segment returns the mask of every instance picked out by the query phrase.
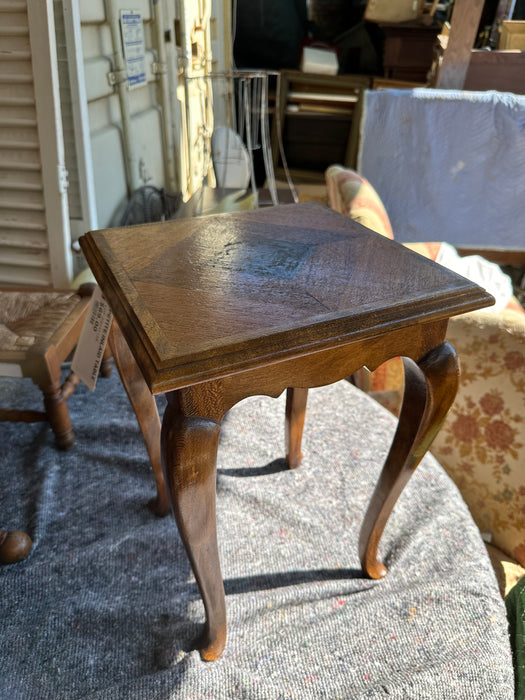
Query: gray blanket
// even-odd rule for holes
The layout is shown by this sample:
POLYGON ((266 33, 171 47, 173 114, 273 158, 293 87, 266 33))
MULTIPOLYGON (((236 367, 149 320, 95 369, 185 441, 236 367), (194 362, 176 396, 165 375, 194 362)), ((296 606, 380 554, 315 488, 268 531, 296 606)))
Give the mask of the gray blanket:
POLYGON ((525 97, 507 93, 436 90, 426 89, 367 91, 361 128, 359 170, 377 190, 391 219, 395 239, 401 242, 446 241, 455 246, 525 249, 525 233, 523 223, 523 202, 525 194, 525 97))
MULTIPOLYGON (((402 496, 385 531, 380 552, 390 571, 382 582, 363 578, 357 554, 357 539, 364 512, 395 427, 393 417, 346 382, 310 391, 304 442, 304 463, 297 471, 286 471, 283 460, 284 399, 252 398, 236 406, 225 418, 218 459, 218 534, 227 601, 228 644, 221 660, 205 664, 190 646, 204 620, 201 600, 172 518, 156 519, 145 506, 155 487, 142 441, 117 373, 108 379, 100 379, 94 395, 81 386, 69 402, 78 440, 69 454, 55 450, 50 429, 44 424, 0 424, 1 527, 26 529, 34 539, 34 551, 26 561, 0 568, 0 699, 7 700, 222 698, 271 699, 299 698, 512 699, 513 677, 505 611, 483 543, 456 488, 431 456, 426 457, 402 496)), ((38 394, 22 380, 0 381, 0 405, 39 402, 38 394)))

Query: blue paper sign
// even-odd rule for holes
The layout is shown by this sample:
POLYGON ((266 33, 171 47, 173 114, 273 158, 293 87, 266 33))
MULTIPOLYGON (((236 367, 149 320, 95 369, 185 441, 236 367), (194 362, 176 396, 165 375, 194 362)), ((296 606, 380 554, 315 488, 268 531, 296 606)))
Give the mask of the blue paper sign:
POLYGON ((142 15, 138 12, 128 11, 121 11, 120 16, 121 29, 124 53, 126 63, 128 79, 128 87, 131 89, 147 84, 146 72, 145 51, 144 35, 142 15))

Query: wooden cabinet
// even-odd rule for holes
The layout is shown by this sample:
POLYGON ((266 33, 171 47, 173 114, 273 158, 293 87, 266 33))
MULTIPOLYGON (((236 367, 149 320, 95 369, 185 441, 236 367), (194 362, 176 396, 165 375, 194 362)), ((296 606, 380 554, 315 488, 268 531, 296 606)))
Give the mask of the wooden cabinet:
POLYGON ((287 164, 294 177, 303 177, 309 179, 323 179, 325 168, 334 163, 340 163, 355 168, 357 158, 358 134, 363 91, 370 86, 371 80, 368 76, 337 75, 331 76, 293 71, 281 71, 272 129, 272 150, 275 170, 278 176, 284 165, 280 151, 279 140, 282 144, 287 164))

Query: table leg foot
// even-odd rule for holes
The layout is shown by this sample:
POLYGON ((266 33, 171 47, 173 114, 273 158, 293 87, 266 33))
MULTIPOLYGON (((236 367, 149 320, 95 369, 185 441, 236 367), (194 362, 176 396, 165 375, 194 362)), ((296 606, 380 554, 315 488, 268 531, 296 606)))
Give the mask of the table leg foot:
POLYGON ((377 556, 379 541, 396 501, 438 432, 455 397, 458 385, 459 369, 456 351, 446 342, 428 352, 417 364, 408 358, 403 358, 405 373, 405 392, 397 430, 389 453, 367 511, 360 534, 359 550, 362 567, 366 574, 375 579, 385 576, 387 569, 377 556))
POLYGON ((296 468, 300 465, 303 455, 301 451, 301 446, 305 417, 308 389, 302 388, 288 388, 286 398, 285 432, 286 454, 286 460, 290 469, 296 468))
POLYGON ((220 429, 220 421, 185 414, 180 397, 183 391, 167 394, 168 402, 162 425, 162 452, 164 475, 180 535, 186 549, 203 601, 206 614, 206 627, 197 644, 203 659, 214 660, 220 656, 226 643, 226 617, 224 588, 220 567, 216 529, 216 460, 220 429))
POLYGON ((59 379, 49 384, 40 386, 43 393, 45 410, 54 433, 56 442, 60 448, 67 450, 71 449, 75 441, 75 437, 69 412, 66 401, 63 394, 59 379))
POLYGON ((203 661, 215 661, 221 656, 226 644, 226 638, 227 634, 226 627, 226 621, 219 629, 210 629, 206 623, 203 631, 196 640, 194 644, 194 648, 198 649, 201 657, 203 661))

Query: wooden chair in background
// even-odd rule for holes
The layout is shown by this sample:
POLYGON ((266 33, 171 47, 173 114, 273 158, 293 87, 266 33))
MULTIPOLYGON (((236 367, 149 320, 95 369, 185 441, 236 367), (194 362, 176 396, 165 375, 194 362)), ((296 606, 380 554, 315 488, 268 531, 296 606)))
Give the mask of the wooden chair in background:
MULTIPOLYGON (((61 382, 62 365, 77 345, 94 284, 88 282, 76 291, 63 292, 29 289, 0 289, 0 377, 28 377, 39 387, 43 395, 44 411, 15 408, 0 408, 0 420, 25 422, 48 421, 54 433, 57 445, 63 449, 71 449, 75 439, 67 402, 80 380, 72 372, 61 382)), ((162 473, 160 450, 160 419, 155 401, 117 325, 113 322, 101 367, 101 376, 108 376, 111 371, 113 357, 142 433, 156 482, 157 496, 149 502, 150 509, 158 516, 169 514, 170 506, 162 473)), ((0 530, 0 564, 14 563, 27 557, 32 547, 31 539, 25 532, 0 530)))
MULTIPOLYGON (((48 421, 54 433, 57 445, 63 449, 71 449, 75 440, 72 424, 66 401, 78 384, 78 377, 72 373, 62 382, 61 378, 62 364, 70 354, 78 341, 93 285, 84 285, 77 291, 57 291, 15 288, 0 288, 0 377, 29 378, 39 387, 43 396, 43 411, 9 407, 0 407, 0 421, 29 422, 48 421)), ((0 563, 12 563, 27 557, 33 545, 28 535, 22 532, 0 530, 0 563)), ((101 372, 107 375, 111 370, 111 360, 106 353, 101 372)))

